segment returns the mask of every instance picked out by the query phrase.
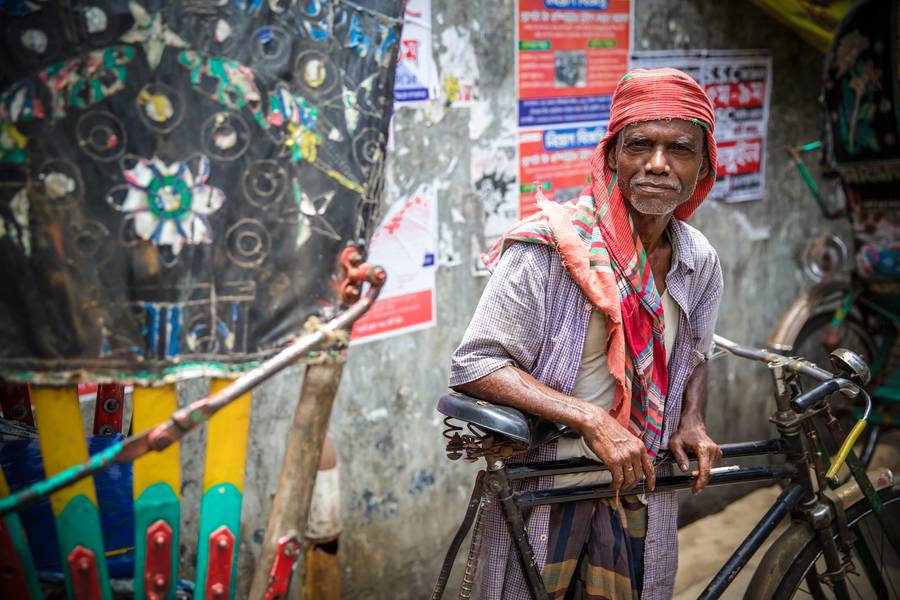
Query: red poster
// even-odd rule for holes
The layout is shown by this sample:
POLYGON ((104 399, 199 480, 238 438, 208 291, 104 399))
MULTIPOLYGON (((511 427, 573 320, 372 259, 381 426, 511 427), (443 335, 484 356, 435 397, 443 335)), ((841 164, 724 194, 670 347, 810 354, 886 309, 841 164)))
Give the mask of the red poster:
POLYGON ((518 67, 519 127, 528 127, 567 123, 608 120, 610 99, 618 81, 628 68, 631 0, 518 0, 518 67))
POLYGON ((588 181, 590 157, 606 130, 612 95, 619 80, 627 72, 630 48, 630 28, 632 4, 630 0, 518 0, 518 94, 520 217, 525 217, 536 211, 535 195, 539 187, 548 198, 561 203, 576 197, 588 181))
POLYGON ((588 126, 554 129, 519 131, 519 142, 520 218, 524 218, 537 211, 536 194, 539 185, 547 199, 562 202, 577 197, 588 181, 590 159, 606 128, 604 124, 588 126))

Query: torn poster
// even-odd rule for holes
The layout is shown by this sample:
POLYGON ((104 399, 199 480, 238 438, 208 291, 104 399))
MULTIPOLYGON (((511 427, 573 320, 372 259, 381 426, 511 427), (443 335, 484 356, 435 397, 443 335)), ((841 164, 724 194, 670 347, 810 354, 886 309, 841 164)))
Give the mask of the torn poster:
POLYGON ((518 180, 516 166, 516 147, 511 143, 506 143, 502 140, 486 147, 473 146, 471 150, 471 175, 472 187, 477 197, 481 210, 482 236, 472 233, 472 261, 471 269, 474 275, 487 275, 488 273, 480 257, 483 251, 491 246, 519 218, 518 193, 518 180))
POLYGON ((439 91, 438 76, 433 54, 431 19, 431 0, 410 0, 406 3, 403 29, 400 44, 394 91, 394 103, 398 106, 423 103, 437 98, 439 91))
POLYGON ((517 14, 518 116, 519 217, 523 218, 536 211, 535 195, 539 185, 548 198, 561 202, 576 197, 587 181, 591 152, 606 130, 612 95, 619 80, 627 71, 631 43, 632 2, 628 0, 519 0, 517 14))
POLYGON ((411 196, 390 206, 372 237, 369 252, 369 261, 384 267, 388 273, 387 281, 378 299, 369 311, 356 322, 352 330, 352 344, 362 343, 394 336, 435 326, 435 274, 437 267, 438 229, 437 191, 431 185, 422 185, 411 196))
POLYGON ((385 145, 402 21, 403 1, 337 2, 101 2, 84 10, 71 10, 68 2, 0 2, 5 30, 29 35, 7 35, 0 84, 0 268, 7 278, 0 294, 0 378, 59 384, 110 380, 144 385, 206 375, 237 376, 284 347, 314 314, 326 318, 338 309, 333 282, 339 255, 349 241, 370 237, 380 204, 385 145))
POLYGON ((772 59, 767 50, 692 50, 688 51, 658 51, 633 53, 632 67, 652 68, 669 67, 680 69, 693 77, 703 86, 714 105, 716 117, 715 137, 718 145, 717 181, 709 197, 731 202, 736 202, 761 199, 765 191, 765 151, 772 73, 772 59))

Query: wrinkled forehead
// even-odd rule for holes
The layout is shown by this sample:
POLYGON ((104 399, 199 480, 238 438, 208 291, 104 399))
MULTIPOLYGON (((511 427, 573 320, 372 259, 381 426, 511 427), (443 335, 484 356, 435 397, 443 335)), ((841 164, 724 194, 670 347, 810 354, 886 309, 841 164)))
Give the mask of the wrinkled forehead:
POLYGON ((705 139, 705 130, 700 122, 695 119, 668 118, 633 122, 623 127, 619 134, 619 139, 638 134, 654 137, 672 137, 685 136, 699 142, 705 139))

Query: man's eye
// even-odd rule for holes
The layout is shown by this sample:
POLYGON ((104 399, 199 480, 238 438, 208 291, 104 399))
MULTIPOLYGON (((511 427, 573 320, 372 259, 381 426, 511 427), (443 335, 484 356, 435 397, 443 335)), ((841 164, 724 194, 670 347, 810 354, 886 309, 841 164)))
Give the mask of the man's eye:
POLYGON ((645 140, 633 140, 635 141, 630 141, 626 144, 628 148, 637 149, 641 149, 649 147, 650 145, 649 141, 645 140))

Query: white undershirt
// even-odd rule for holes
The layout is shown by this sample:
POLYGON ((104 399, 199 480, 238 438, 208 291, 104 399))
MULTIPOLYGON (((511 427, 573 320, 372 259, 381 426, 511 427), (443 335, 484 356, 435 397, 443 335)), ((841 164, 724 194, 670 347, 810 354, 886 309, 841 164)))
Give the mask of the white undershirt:
MULTIPOLYGON (((594 308, 590 317, 575 385, 571 395, 576 398, 587 401, 608 411, 611 406, 616 383, 608 368, 606 356, 607 332, 605 315, 594 308)), ((665 317, 664 337, 666 360, 669 360, 675 343, 681 310, 666 288, 661 297, 661 301, 665 317)), ((599 460, 586 444, 581 436, 577 438, 560 437, 557 447, 557 459, 584 457, 599 460)), ((607 471, 554 476, 555 487, 563 487, 607 482, 611 479, 607 471)))

